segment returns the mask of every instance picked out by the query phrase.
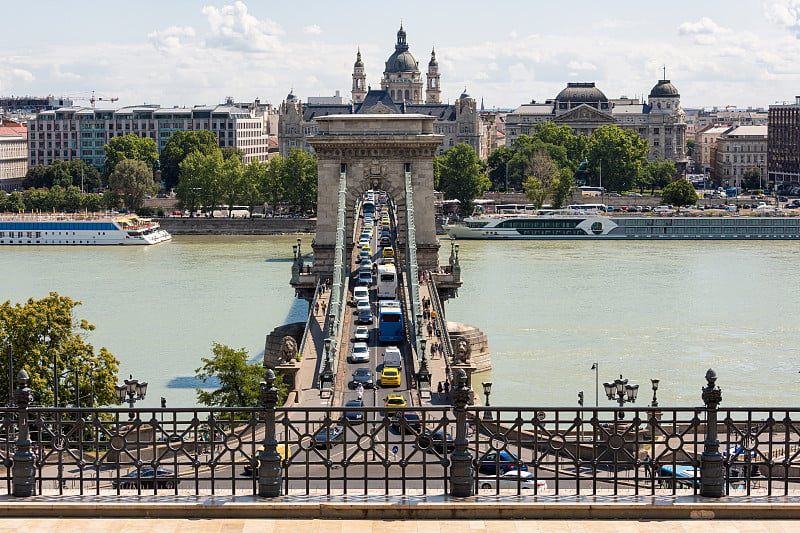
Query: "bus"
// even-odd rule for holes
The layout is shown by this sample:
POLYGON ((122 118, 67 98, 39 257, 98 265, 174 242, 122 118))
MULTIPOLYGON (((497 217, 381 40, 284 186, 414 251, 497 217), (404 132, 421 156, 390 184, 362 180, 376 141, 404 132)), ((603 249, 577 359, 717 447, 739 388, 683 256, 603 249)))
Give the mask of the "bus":
POLYGON ((402 311, 400 301, 396 300, 387 300, 379 303, 378 320, 378 338, 379 342, 401 342, 404 338, 404 328, 402 311))
POLYGON ((396 269, 394 265, 388 264, 378 265, 377 272, 377 299, 383 299, 387 298, 392 299, 397 298, 397 289, 398 283, 396 269))
POLYGON ((569 205, 568 208, 570 210, 579 212, 584 213, 603 213, 607 211, 607 206, 604 204, 590 204, 577 204, 569 205))
POLYGON ((581 186, 576 189, 581 193, 582 196, 587 197, 601 196, 605 191, 605 189, 601 187, 585 186, 581 186))

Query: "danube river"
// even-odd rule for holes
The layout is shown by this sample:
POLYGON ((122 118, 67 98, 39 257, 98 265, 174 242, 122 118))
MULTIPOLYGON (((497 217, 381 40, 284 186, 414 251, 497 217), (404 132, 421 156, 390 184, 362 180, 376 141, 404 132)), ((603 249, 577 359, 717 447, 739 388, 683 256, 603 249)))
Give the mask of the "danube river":
MULTIPOLYGON (((458 298, 447 303, 448 320, 476 325, 488 334, 494 370, 474 380, 493 380, 492 405, 576 405, 577 391, 584 391, 587 407, 595 403, 595 362, 599 364, 600 406, 613 406, 602 394, 602 382, 623 376, 640 385, 639 406, 650 401, 650 378, 660 378, 659 401, 662 406, 699 406, 704 373, 709 366, 718 371, 724 406, 753 405, 796 405, 800 384, 800 286, 797 282, 800 242, 686 242, 463 241, 459 247, 464 283, 458 298)), ((4 247, 0 253, 0 299, 16 302, 55 291, 83 302, 75 314, 97 325, 89 340, 98 348, 104 345, 122 361, 121 374, 150 382, 147 399, 140 406, 157 406, 162 395, 172 407, 194 405, 194 371, 209 354, 213 341, 248 350, 254 359, 262 353, 265 335, 279 324, 304 319, 305 305, 295 301, 289 284, 291 248, 296 236, 179 236, 157 247, 4 247)), ((303 250, 310 251, 311 236, 303 236, 303 250)), ((449 255, 449 244, 443 240, 442 257, 449 255)))

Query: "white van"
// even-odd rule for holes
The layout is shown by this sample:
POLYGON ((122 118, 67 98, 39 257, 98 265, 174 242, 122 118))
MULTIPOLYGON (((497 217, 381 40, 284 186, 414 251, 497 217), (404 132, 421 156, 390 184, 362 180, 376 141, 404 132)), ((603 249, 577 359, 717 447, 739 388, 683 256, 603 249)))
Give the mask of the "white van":
POLYGON ((389 346, 385 348, 383 359, 383 367, 389 367, 402 368, 402 355, 398 347, 394 346, 389 346))
POLYGON ((365 286, 358 286, 353 288, 353 304, 357 306, 359 302, 363 301, 369 303, 369 288, 365 286))

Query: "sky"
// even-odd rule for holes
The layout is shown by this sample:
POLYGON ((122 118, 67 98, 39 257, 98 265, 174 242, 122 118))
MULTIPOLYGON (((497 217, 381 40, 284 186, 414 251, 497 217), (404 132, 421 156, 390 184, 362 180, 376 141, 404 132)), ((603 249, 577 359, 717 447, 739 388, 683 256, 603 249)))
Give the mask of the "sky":
POLYGON ((118 102, 97 104, 110 107, 147 103, 184 106, 221 103, 228 95, 239 101, 261 100, 278 106, 290 90, 301 99, 333 95, 336 89, 349 98, 353 63, 360 46, 369 84, 378 89, 386 58, 392 53, 401 19, 410 49, 424 74, 434 46, 440 66, 443 102, 452 102, 465 90, 488 108, 515 108, 521 104, 553 98, 571 81, 594 81, 608 98, 645 96, 664 73, 680 91, 683 107, 761 107, 793 100, 800 90, 800 0, 683 0, 624 2, 613 0, 542 1, 404 0, 400 2, 212 0, 80 0, 72 3, 61 0, 2 1, 3 30, 0 36, 0 96, 64 96, 78 98, 75 105, 87 105, 92 91, 102 98, 119 98, 118 102))

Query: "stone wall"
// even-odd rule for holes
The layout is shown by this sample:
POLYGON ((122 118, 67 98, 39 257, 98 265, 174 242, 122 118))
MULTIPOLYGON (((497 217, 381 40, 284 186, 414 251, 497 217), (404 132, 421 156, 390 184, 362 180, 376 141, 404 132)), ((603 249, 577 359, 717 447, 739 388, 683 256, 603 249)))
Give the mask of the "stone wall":
POLYGON ((243 219, 237 218, 211 218, 199 217, 195 218, 182 217, 158 219, 162 227, 173 235, 265 235, 307 233, 314 233, 316 229, 316 219, 266 218, 243 219))
POLYGON ((463 338, 469 342, 470 346, 470 364, 475 367, 475 372, 483 372, 491 369, 491 356, 489 350, 487 336, 480 330, 476 327, 461 323, 453 322, 447 322, 447 327, 451 341, 455 350, 459 340, 463 338))
POLYGON ((298 347, 300 347, 305 326, 305 322, 296 322, 277 327, 270 333, 266 336, 264 355, 264 365, 274 369, 277 365, 281 363, 280 358, 281 342, 284 336, 290 336, 294 338, 297 343, 298 347))

